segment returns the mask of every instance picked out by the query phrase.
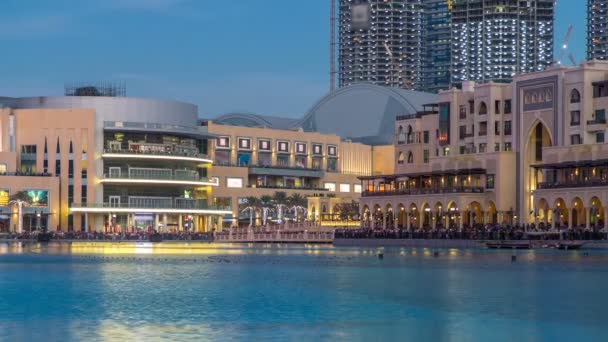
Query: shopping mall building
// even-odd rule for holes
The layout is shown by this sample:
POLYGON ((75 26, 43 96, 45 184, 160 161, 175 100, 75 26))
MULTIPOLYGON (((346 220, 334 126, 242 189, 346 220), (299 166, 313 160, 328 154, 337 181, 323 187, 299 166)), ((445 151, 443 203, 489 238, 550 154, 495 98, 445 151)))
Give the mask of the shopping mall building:
MULTIPOLYGON (((250 114, 227 114, 208 120, 199 119, 197 106, 185 103, 119 96, 101 87, 86 86, 62 97, 0 98, 0 231, 18 231, 18 207, 8 202, 17 194, 26 194, 27 206, 23 208, 23 230, 40 228, 81 231, 89 230, 118 232, 155 229, 161 231, 208 231, 248 223, 248 215, 242 211, 245 198, 272 196, 278 191, 307 197, 306 219, 335 225, 337 204, 360 201, 361 183, 357 177, 391 173, 394 169, 393 122, 395 116, 420 112, 423 103, 436 101, 436 95, 363 84, 343 88, 322 98, 301 118, 291 119, 250 114)), ((259 208, 255 214, 256 224, 260 224, 261 215, 259 208)))
POLYGON ((557 67, 541 72, 517 75, 510 84, 489 83, 483 84, 464 83, 462 88, 441 92, 437 101, 416 114, 398 116, 394 122, 395 170, 392 174, 361 177, 363 190, 361 204, 363 225, 379 228, 460 227, 490 223, 542 223, 546 226, 568 226, 605 228, 608 211, 608 149, 605 144, 606 112, 608 105, 608 62, 591 61, 576 67, 557 67))
POLYGON ((208 176, 212 162, 207 153, 210 136, 205 128, 198 126, 198 111, 196 106, 185 103, 136 98, 97 95, 95 96, 36 97, 26 98, 1 98, 0 123, 0 230, 5 231, 17 231, 17 206, 8 203, 11 197, 20 192, 27 194, 23 218, 23 230, 39 228, 70 230, 124 231, 157 229, 161 231, 181 230, 208 231, 214 228, 221 229, 221 217, 232 212, 230 208, 214 205, 211 199, 211 189, 218 186, 218 180, 208 176))

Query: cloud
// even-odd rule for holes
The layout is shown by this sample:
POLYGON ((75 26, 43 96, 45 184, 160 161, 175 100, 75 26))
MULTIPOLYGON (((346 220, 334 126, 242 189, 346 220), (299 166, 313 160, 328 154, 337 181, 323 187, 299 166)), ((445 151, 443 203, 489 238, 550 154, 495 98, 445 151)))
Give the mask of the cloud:
POLYGON ((12 17, 3 17, 0 21, 0 40, 20 40, 43 39, 62 33, 66 32, 71 23, 71 19, 68 15, 50 14, 45 15, 36 15, 12 17))

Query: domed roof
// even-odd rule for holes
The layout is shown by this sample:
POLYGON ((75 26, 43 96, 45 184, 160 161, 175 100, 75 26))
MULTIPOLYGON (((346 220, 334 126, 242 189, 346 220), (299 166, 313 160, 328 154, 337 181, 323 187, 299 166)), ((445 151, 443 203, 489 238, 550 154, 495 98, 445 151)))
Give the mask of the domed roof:
POLYGON ((276 129, 293 129, 297 127, 298 120, 296 119, 262 115, 249 113, 227 113, 219 116, 213 120, 214 123, 224 125, 251 127, 260 127, 276 129))
POLYGON ((394 127, 396 116, 414 114, 423 110, 423 105, 437 102, 438 96, 434 94, 389 87, 384 87, 365 83, 361 83, 342 88, 324 97, 315 104, 297 125, 308 131, 339 135, 343 139, 349 139, 371 145, 384 145, 393 143, 394 127))

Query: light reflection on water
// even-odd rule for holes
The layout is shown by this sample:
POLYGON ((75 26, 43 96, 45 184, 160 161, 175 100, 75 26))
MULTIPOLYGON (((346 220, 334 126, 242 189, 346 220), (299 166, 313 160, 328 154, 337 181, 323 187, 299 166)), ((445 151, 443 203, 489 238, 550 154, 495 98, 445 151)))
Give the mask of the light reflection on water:
POLYGON ((483 250, 384 248, 384 260, 379 260, 376 249, 336 248, 327 245, 169 244, 103 243, 52 244, 48 246, 0 243, 0 340, 98 340, 102 341, 207 340, 396 340, 549 340, 562 339, 599 340, 603 337, 608 294, 608 254, 601 252, 517 251, 517 262, 511 263, 511 252, 483 250))

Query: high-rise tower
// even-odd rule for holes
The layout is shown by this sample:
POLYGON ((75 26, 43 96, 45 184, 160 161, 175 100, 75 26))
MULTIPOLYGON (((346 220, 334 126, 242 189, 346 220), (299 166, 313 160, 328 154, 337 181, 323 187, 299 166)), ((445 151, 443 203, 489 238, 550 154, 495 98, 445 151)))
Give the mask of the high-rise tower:
POLYGON ((338 12, 335 23, 338 35, 337 57, 338 67, 337 74, 339 87, 347 86, 354 83, 367 82, 378 85, 399 87, 409 89, 419 89, 421 85, 422 25, 422 0, 338 0, 338 12))
POLYGON ((604 60, 608 59, 608 0, 587 0, 587 60, 597 59, 604 60))
POLYGON ((509 82, 515 74, 543 70, 552 63, 553 47, 554 9, 556 0, 453 0, 451 13, 452 19, 452 82, 457 84, 465 80, 509 82))

